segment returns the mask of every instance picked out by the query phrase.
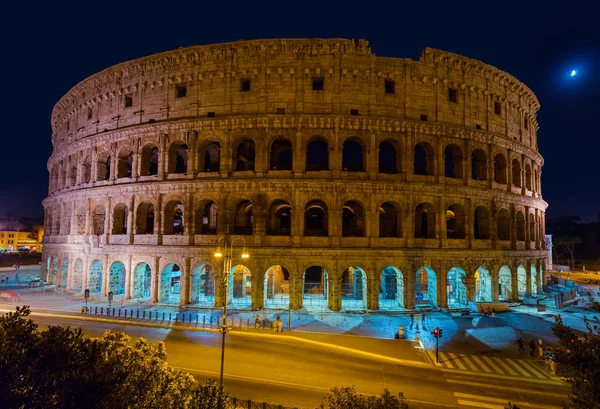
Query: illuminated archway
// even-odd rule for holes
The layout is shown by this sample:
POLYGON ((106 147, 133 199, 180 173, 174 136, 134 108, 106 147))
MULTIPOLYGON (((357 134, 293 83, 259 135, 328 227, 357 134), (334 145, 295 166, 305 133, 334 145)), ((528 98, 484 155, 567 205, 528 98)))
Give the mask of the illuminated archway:
POLYGON ((192 272, 191 289, 191 295, 190 299, 192 304, 203 307, 214 307, 215 281, 215 272, 211 266, 206 264, 196 266, 192 272))
POLYGON ((467 288, 465 284, 466 278, 466 272, 462 268, 454 267, 449 270, 447 277, 447 286, 448 308, 464 308, 468 306, 467 295, 467 288))
POLYGON ((136 265, 134 271, 134 275, 132 297, 139 300, 150 300, 151 282, 151 275, 152 277, 151 267, 146 263, 140 263, 136 265))
POLYGON ((358 309, 366 309, 367 305, 367 279, 366 272, 361 268, 357 266, 349 266, 342 274, 341 288, 342 308, 347 310, 358 309))
POLYGON ((415 289, 416 293, 415 296, 417 307, 422 307, 437 306, 437 277, 436 273, 432 268, 425 266, 417 270, 416 276, 415 289))
POLYGON ((379 310, 397 310, 405 308, 404 295, 404 278, 402 273, 398 268, 391 266, 386 266, 381 273, 381 279, 379 295, 379 310))
POLYGON ((231 272, 229 275, 228 298, 229 303, 237 308, 252 308, 252 273, 250 269, 243 265, 237 265, 232 267, 231 272))
POLYGON ((109 292, 113 292, 113 295, 118 295, 125 294, 125 280, 126 272, 124 264, 120 261, 116 261, 111 265, 109 273, 109 292))
POLYGON ((265 273, 264 280, 264 304, 265 308, 286 308, 289 306, 290 296, 290 275, 287 269, 280 265, 276 265, 269 267, 265 273))
MULTIPOLYGON (((102 262, 98 260, 93 260, 91 264, 90 263, 89 278, 88 288, 91 293, 97 293, 97 294, 102 292, 102 282, 103 276, 102 278, 103 269, 102 262)), ((75 282, 75 276, 74 279, 75 282)))
POLYGON ((304 271, 303 278, 303 299, 302 303, 304 308, 308 311, 322 311, 328 309, 328 274, 326 270, 320 266, 311 266, 304 271))
POLYGON ((162 270, 160 280, 159 301, 163 303, 180 305, 180 291, 182 274, 181 268, 176 264, 171 263, 165 266, 162 270))

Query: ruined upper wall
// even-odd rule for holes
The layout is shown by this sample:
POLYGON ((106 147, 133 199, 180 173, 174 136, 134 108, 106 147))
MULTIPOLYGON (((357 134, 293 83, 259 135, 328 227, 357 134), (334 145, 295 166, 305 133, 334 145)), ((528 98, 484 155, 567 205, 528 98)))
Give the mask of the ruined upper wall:
POLYGON ((184 48, 157 54, 116 65, 86 79, 71 89, 56 105, 52 113, 53 141, 54 146, 70 143, 85 137, 125 127, 181 118, 284 113, 288 115, 317 114, 353 115, 397 118, 438 122, 500 134, 533 148, 537 147, 536 139, 538 102, 531 90, 510 75, 484 63, 454 54, 427 48, 418 60, 374 56, 366 40, 330 39, 273 39, 236 42, 184 48), (313 90, 313 78, 323 78, 323 90, 313 90), (241 90, 241 81, 250 81, 250 91, 241 90), (386 82, 393 85, 393 92, 386 88, 386 82), (451 101, 449 93, 454 93, 456 99, 451 101))

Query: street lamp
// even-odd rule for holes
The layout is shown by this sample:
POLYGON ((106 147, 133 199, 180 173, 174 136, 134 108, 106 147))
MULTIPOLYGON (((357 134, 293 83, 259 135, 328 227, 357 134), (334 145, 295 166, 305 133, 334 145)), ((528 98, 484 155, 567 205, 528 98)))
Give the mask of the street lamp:
POLYGON ((217 258, 224 257, 224 268, 222 277, 224 290, 223 299, 224 302, 222 326, 220 330, 222 335, 221 352, 220 383, 220 389, 223 385, 224 359, 225 347, 225 336, 229 329, 227 326, 227 314, 228 294, 229 276, 231 272, 232 251, 234 243, 239 240, 243 242, 244 247, 240 256, 244 261, 250 257, 246 247, 246 241, 240 237, 234 237, 228 245, 226 236, 221 236, 218 240, 219 247, 213 255, 217 258), (220 244, 223 239, 224 243, 224 251, 221 250, 220 244))

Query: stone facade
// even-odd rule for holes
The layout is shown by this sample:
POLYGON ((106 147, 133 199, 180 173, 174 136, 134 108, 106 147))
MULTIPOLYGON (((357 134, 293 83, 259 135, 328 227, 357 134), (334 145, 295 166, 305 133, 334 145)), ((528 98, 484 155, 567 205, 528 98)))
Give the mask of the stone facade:
POLYGON ((323 269, 321 290, 330 310, 340 310, 348 287, 364 308, 379 309, 388 269, 393 268, 395 306, 409 309, 424 304, 446 307, 460 299, 477 302, 510 299, 542 290, 547 256, 540 177, 543 161, 536 142, 538 101, 532 91, 510 75, 484 63, 439 50, 425 49, 418 61, 374 56, 365 40, 325 39, 274 39, 183 48, 116 65, 80 82, 56 104, 52 117, 53 153, 49 160, 49 196, 45 200, 44 277, 75 292, 92 286, 102 295, 122 293, 126 298, 148 298, 148 302, 168 302, 174 292, 180 305, 198 302, 200 290, 216 307, 223 304, 223 262, 213 256, 220 236, 244 238, 251 258, 241 261, 233 251, 235 271, 229 290, 250 297, 252 309, 263 309, 278 288, 265 280, 274 265, 292 309, 301 308, 307 295, 304 272, 313 265, 323 269))

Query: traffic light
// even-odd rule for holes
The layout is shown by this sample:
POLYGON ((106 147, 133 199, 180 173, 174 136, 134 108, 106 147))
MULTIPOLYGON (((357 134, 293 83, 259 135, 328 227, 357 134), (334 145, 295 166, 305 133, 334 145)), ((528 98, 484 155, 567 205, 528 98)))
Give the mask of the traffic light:
POLYGON ((433 334, 435 338, 439 338, 439 330, 437 327, 432 331, 432 335, 433 334))
POLYGON ((441 338, 442 336, 442 329, 438 329, 438 338, 441 338))

